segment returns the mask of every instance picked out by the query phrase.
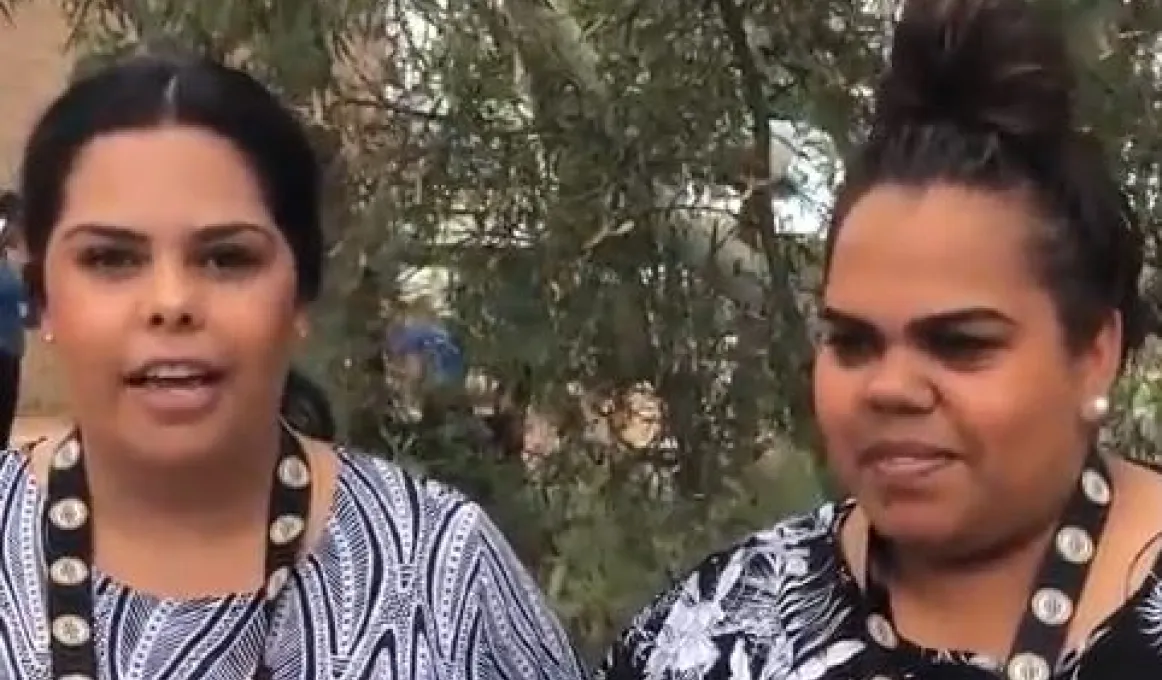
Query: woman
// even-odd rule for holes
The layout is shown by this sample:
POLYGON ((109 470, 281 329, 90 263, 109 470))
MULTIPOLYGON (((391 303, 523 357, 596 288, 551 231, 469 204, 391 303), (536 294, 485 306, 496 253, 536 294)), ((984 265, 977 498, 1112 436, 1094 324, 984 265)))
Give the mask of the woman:
POLYGON ((47 111, 32 133, 21 168, 30 291, 43 311, 42 328, 60 364, 77 430, 67 438, 37 446, 29 457, 8 453, 0 461, 5 549, 0 556, 0 676, 6 679, 213 680, 359 678, 580 678, 578 662, 558 624, 500 534, 478 506, 447 488, 409 476, 394 465, 294 433, 280 422, 279 408, 291 356, 306 327, 306 305, 318 294, 323 260, 318 166, 302 129, 265 89, 241 72, 197 59, 137 57, 71 86, 47 111))
POLYGON ((1162 570, 1156 562, 1162 519, 1162 476, 1094 448, 1109 393, 1127 355, 1141 343, 1143 322, 1136 283, 1142 266, 1142 240, 1098 143, 1072 120, 1073 79, 1063 35, 1043 23, 1023 0, 916 0, 907 4, 895 34, 892 61, 878 93, 872 132, 850 165, 827 241, 823 303, 825 328, 814 366, 815 407, 830 466, 853 499, 779 524, 706 561, 640 615, 612 649, 601 676, 608 680, 842 680, 880 678, 1136 679, 1162 676, 1162 570))

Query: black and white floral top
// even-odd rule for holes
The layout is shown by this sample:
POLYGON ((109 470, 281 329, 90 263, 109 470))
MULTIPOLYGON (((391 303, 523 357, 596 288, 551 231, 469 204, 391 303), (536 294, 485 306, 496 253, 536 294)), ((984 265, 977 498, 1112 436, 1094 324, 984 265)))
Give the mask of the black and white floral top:
MULTIPOLYGON (((907 667, 892 669, 895 676, 918 680, 980 680, 1003 677, 999 661, 971 653, 918 648, 904 640, 886 640, 869 624, 861 589, 841 552, 838 540, 840 526, 852 504, 826 505, 811 514, 786 520, 725 552, 712 555, 681 582, 640 613, 612 649, 598 675, 599 680, 870 680, 883 674, 875 645, 899 645, 894 658, 903 658, 907 667)), ((1137 592, 1093 633, 1084 647, 1065 654, 1052 676, 1054 680, 1141 680, 1162 678, 1162 569, 1158 566, 1137 592)))

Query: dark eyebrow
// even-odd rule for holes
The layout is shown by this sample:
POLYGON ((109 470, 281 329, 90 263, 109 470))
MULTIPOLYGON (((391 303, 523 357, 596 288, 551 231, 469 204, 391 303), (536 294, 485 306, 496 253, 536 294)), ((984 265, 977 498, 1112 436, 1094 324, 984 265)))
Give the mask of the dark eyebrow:
MULTIPOLYGON (((936 326, 949 326, 973 323, 986 323, 1001 324, 1008 327, 1017 325, 1015 320, 997 310, 985 307, 970 307, 961 309, 956 309, 916 318, 908 323, 909 329, 913 331, 936 326)), ((825 307, 820 314, 822 320, 835 325, 862 328, 875 328, 873 323, 854 314, 831 307, 825 307)))
POLYGON ((146 236, 135 230, 105 224, 93 223, 81 223, 69 227, 61 240, 70 240, 84 236, 94 236, 124 243, 140 244, 148 240, 146 236))
POLYGON ((253 233, 267 239, 271 239, 269 229, 258 225, 244 222, 232 222, 202 226, 195 231, 194 239, 200 243, 204 243, 225 240, 238 236, 253 233))
POLYGON ((864 327, 872 327, 871 323, 851 313, 847 312, 828 306, 823 309, 820 313, 820 320, 833 325, 864 327))
MULTIPOLYGON (((98 223, 82 223, 69 227, 64 237, 65 241, 83 235, 95 236, 119 242, 139 245, 148 242, 148 236, 140 231, 124 227, 98 223)), ((224 240, 246 233, 255 233, 270 239, 269 230, 259 225, 243 222, 226 223, 206 225, 198 228, 193 237, 198 244, 224 240)))
POLYGON ((1017 325, 1015 320, 995 309, 983 307, 970 307, 931 315, 919 318, 909 323, 909 327, 919 328, 921 327, 963 325, 977 323, 986 323, 997 324, 1009 327, 1017 325))

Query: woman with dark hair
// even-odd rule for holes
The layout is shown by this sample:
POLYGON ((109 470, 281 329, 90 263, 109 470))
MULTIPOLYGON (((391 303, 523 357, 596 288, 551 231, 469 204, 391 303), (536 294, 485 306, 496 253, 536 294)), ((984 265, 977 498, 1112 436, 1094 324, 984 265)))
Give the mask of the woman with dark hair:
POLYGON ((0 677, 8 679, 239 680, 317 680, 329 678, 567 679, 582 675, 575 654, 534 583, 480 507, 452 490, 410 475, 390 463, 307 436, 333 434, 326 398, 287 370, 319 287, 323 260, 318 165, 302 128, 268 91, 244 73, 204 60, 140 55, 74 83, 44 114, 29 139, 22 165, 23 228, 29 259, 26 272, 45 336, 60 363, 75 429, 68 437, 0 458, 4 549, 0 554, 0 677))
POLYGON ((826 243, 822 331, 814 372, 815 410, 831 469, 853 498, 786 520, 711 558, 640 614, 614 647, 600 676, 608 680, 812 680, 893 679, 1129 680, 1162 677, 1162 569, 1157 538, 1162 530, 1162 476, 1098 448, 1097 437, 1112 384, 1144 332, 1137 282, 1142 266, 1142 236, 1097 140, 1074 121, 1074 75, 1063 35, 1023 0, 912 0, 896 26, 891 63, 878 91, 871 135, 850 161, 826 243))

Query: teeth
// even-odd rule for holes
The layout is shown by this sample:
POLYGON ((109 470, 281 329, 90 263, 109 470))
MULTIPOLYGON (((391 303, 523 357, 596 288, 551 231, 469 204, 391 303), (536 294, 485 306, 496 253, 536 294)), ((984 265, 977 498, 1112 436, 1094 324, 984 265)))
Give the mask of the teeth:
POLYGON ((179 366, 181 365, 167 366, 163 365, 153 367, 145 372, 145 378, 152 380, 188 380, 203 377, 205 372, 189 366, 179 366))

